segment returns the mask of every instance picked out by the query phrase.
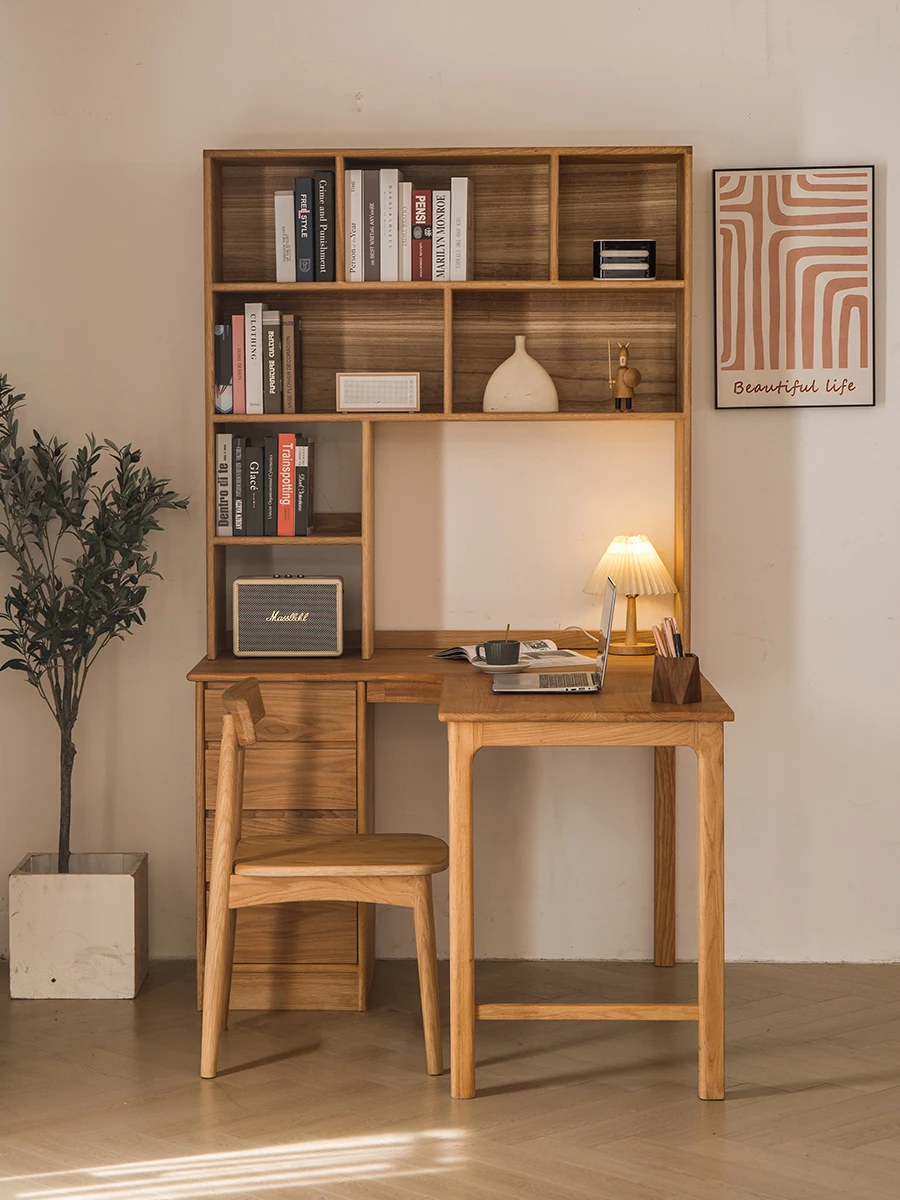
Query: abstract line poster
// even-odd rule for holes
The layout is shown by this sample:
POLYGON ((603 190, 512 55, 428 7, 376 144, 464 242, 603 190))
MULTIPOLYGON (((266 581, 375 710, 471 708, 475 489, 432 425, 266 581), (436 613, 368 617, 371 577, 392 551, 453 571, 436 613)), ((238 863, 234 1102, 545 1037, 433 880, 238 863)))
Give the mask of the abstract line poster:
POLYGON ((725 408, 874 405, 873 322, 873 167, 834 168, 721 170, 713 171, 716 287, 716 406, 725 408))

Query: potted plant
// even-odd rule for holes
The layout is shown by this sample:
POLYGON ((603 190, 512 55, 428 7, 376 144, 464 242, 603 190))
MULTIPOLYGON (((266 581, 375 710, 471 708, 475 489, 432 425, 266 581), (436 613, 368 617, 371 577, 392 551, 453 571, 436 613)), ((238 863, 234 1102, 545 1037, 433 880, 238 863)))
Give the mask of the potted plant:
POLYGON ((162 528, 157 517, 166 509, 185 509, 188 502, 141 464, 141 451, 91 437, 72 457, 57 438, 47 440, 35 431, 30 447, 20 446, 16 411, 23 400, 0 374, 0 551, 13 561, 13 583, 0 609, 0 644, 11 653, 0 669, 20 671, 51 711, 60 731, 60 811, 58 853, 28 854, 10 876, 10 990, 14 997, 130 997, 137 993, 147 968, 147 862, 145 854, 70 854, 74 731, 90 669, 105 646, 144 623, 146 583, 156 572, 156 554, 147 554, 147 535, 162 528))

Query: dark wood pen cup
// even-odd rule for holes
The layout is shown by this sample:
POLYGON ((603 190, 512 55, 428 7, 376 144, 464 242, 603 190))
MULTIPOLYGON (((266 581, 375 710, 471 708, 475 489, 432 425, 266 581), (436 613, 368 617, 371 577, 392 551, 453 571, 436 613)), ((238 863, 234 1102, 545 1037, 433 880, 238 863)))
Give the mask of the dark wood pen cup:
POLYGON ((698 657, 693 654, 688 654, 681 658, 656 656, 654 662, 651 696, 652 701, 679 705, 700 702, 701 698, 701 679, 698 657))

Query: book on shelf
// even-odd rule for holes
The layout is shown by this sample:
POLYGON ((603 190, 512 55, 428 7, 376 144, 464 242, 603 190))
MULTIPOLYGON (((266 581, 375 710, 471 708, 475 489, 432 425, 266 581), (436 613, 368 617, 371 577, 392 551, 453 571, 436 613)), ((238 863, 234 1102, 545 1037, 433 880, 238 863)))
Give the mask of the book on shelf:
POLYGON ((264 413, 263 364, 263 343, 262 320, 266 306, 261 302, 245 303, 245 379, 246 413, 250 415, 258 415, 264 413))
POLYGON ((294 192, 289 190, 280 190, 275 192, 274 201, 276 269, 276 282, 296 282, 296 270, 294 192))
POLYGON ((316 279, 315 260, 313 177, 296 177, 294 191, 296 262, 296 282, 312 282, 316 279))
POLYGON ((302 349, 303 345, 302 332, 302 320, 298 314, 295 319, 293 372, 295 405, 294 411, 299 412, 303 410, 303 358, 302 349))
POLYGON ((246 536, 246 531, 244 501, 244 477, 243 460, 246 438, 235 435, 232 442, 232 492, 233 502, 232 506, 233 536, 246 536))
POLYGON ((307 536, 312 533, 314 527, 313 492, 313 470, 314 446, 307 437, 297 434, 295 450, 295 495, 294 499, 295 515, 294 536, 307 536))
POLYGON ((281 369, 282 365, 281 344, 281 315, 279 311, 266 309, 262 314, 263 346, 263 411, 268 415, 282 412, 282 402, 281 369))
POLYGON ((264 457, 262 445, 248 443, 245 448, 243 458, 244 480, 244 516, 245 534, 249 537, 260 537, 264 535, 264 457))
POLYGON ((379 173, 380 237, 380 280, 386 282, 397 282, 399 278, 399 223, 400 201, 399 192, 402 176, 397 168, 382 168, 379 173))
POLYGON ((335 280, 335 172, 330 170, 318 170, 314 173, 315 219, 314 229, 315 247, 315 277, 317 282, 331 282, 335 280))
POLYGON ((379 197, 380 183, 378 170, 366 170, 362 172, 363 180, 363 279, 367 281, 377 281, 380 277, 380 204, 379 197))
POLYGON ((448 281, 450 277, 449 243, 450 227, 450 189, 434 189, 432 193, 432 279, 436 281, 448 281))
POLYGON ((345 172, 345 217, 346 229, 345 268, 346 279, 350 282, 361 282, 363 278, 362 237, 362 170, 352 169, 345 172))
POLYGON ((277 536, 293 536, 295 525, 294 503, 296 435, 292 433, 278 433, 277 482, 276 488, 277 504, 277 536))
POLYGON ((232 434, 217 432, 215 442, 216 520, 215 537, 233 537, 232 510, 232 434))
POLYGON ((263 460, 264 482, 263 505, 263 536, 277 536, 277 500, 276 491, 278 440, 277 435, 266 435, 263 440, 263 460))
POLYGON ((399 279, 404 282, 412 280, 412 182, 402 181, 399 186, 399 279))
POLYGON ((232 384, 233 374, 232 329, 229 322, 215 324, 214 331, 215 400, 214 405, 215 412, 221 414, 229 414, 233 412, 233 388, 232 384))
POLYGON ((243 314, 236 314, 231 318, 232 334, 233 390, 233 413, 242 415, 246 413, 245 376, 245 318, 243 314))
POLYGON ((450 281, 464 281, 473 278, 474 256, 474 201, 472 181, 465 177, 452 177, 451 181, 450 196, 450 281))
POLYGON ((286 413, 297 412, 297 353, 296 353, 299 318, 291 313, 283 313, 281 319, 281 354, 282 358, 281 373, 281 410, 286 413))
POLYGON ((411 278, 416 281, 431 280, 432 276, 432 193, 430 189, 414 189, 412 193, 412 235, 411 258, 411 278))

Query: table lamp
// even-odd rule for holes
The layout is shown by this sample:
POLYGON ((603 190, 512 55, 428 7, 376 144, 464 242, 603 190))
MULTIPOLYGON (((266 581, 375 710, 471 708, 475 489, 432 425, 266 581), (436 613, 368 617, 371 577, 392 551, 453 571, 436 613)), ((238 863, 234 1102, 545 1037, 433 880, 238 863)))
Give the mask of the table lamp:
POLYGON ((655 654, 655 641, 639 641, 637 631, 636 596, 676 594, 677 588, 649 539, 643 535, 617 535, 612 541, 583 589, 586 594, 603 594, 608 577, 615 583, 619 595, 625 594, 627 602, 625 637, 614 634, 610 646, 610 654, 644 655, 655 654))

